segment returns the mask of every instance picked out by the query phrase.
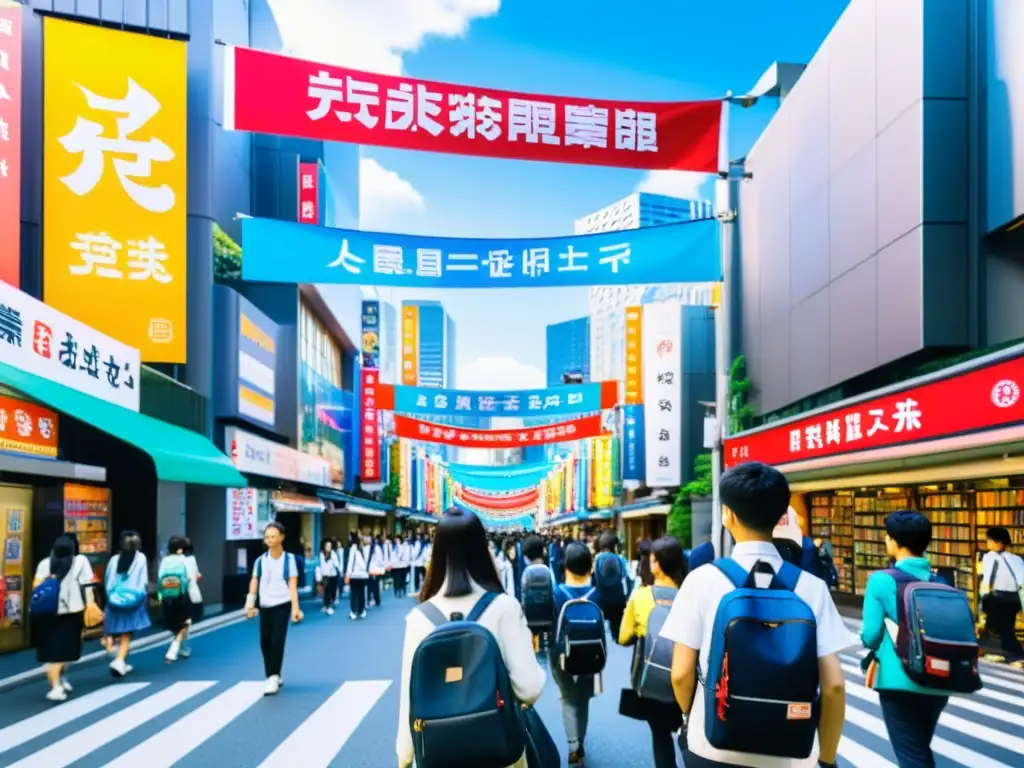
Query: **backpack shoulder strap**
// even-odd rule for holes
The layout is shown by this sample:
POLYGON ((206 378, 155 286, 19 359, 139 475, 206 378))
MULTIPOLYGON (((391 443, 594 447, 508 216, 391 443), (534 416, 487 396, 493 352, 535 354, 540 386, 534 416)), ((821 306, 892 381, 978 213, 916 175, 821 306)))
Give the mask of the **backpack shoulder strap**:
POLYGON ((446 624, 449 620, 440 609, 428 601, 418 605, 417 609, 436 627, 446 624))
POLYGON ((490 605, 497 597, 499 593, 495 592, 485 592, 478 601, 471 611, 466 617, 466 621, 473 622, 477 622, 490 605))
POLYGON ((653 586, 652 589, 652 593, 655 603, 662 601, 673 602, 678 590, 674 588, 653 586))
POLYGON ((776 573, 775 577, 780 585, 786 590, 791 592, 795 592, 796 586, 802 572, 800 568, 784 560, 780 568, 776 573))
POLYGON ((255 570, 255 576, 258 581, 262 579, 263 561, 266 555, 262 554, 256 559, 255 570))
POLYGON ((593 598, 597 595, 597 589, 591 586, 591 589, 584 595, 582 599, 589 602, 594 602, 593 598))
POLYGON ((915 577, 899 568, 887 568, 881 572, 891 576, 897 584, 903 584, 918 581, 915 577))
POLYGON ((731 558, 721 558, 711 563, 718 569, 731 581, 736 588, 742 588, 747 580, 748 574, 736 561, 731 558))

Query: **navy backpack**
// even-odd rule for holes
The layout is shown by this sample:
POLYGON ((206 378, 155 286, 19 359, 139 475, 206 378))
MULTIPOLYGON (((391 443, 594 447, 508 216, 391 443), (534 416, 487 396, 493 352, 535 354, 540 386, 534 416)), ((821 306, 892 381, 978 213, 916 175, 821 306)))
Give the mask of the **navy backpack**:
POLYGON ((628 597, 624 583, 626 576, 621 557, 616 554, 609 552, 603 552, 596 555, 593 579, 599 593, 602 606, 612 607, 625 606, 628 597))
POLYGON ((717 749, 797 759, 807 758, 812 750, 819 717, 819 679, 816 618, 810 606, 794 592, 801 570, 785 561, 766 588, 757 588, 755 573, 771 566, 758 562, 749 574, 731 557, 713 563, 736 587, 722 598, 715 616, 704 689, 705 731, 709 743, 717 749))
POLYGON ((550 570, 546 565, 532 564, 526 568, 523 575, 522 604, 527 623, 531 630, 544 631, 551 629, 555 621, 555 609, 553 593, 553 578, 550 570))
POLYGON ((557 624, 556 643, 562 670, 570 675, 594 675, 603 671, 607 658, 604 617, 601 608, 593 599, 596 595, 596 589, 592 588, 582 597, 576 597, 564 586, 559 587, 566 599, 560 612, 557 624))
POLYGON ((409 713, 416 768, 505 768, 516 763, 522 756, 526 747, 526 734, 523 712, 515 697, 508 671, 495 637, 477 622, 498 594, 489 591, 481 597, 468 616, 454 614, 449 618, 430 602, 423 603, 417 607, 436 627, 419 646, 413 657, 410 680, 409 713))
POLYGON ((32 592, 29 608, 30 615, 55 615, 59 612, 61 582, 53 576, 49 576, 37 585, 32 592))
POLYGON ((661 631, 669 615, 678 590, 673 588, 653 586, 652 590, 655 606, 648 618, 646 635, 637 642, 632 671, 632 687, 640 698, 670 704, 676 701, 671 681, 671 669, 674 644, 671 640, 661 637, 661 631))

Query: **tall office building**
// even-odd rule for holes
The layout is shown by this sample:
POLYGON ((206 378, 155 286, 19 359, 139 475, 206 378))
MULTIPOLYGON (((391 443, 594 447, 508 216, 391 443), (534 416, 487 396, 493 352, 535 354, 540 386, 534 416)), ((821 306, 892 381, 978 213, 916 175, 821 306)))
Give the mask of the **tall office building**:
POLYGON ((548 325, 546 329, 546 380, 549 387, 561 384, 563 374, 579 374, 584 382, 590 382, 591 352, 590 317, 584 317, 548 325))
POLYGON ((455 388, 455 324, 440 302, 432 301, 406 300, 402 302, 402 341, 401 360, 402 384, 436 388, 455 388))

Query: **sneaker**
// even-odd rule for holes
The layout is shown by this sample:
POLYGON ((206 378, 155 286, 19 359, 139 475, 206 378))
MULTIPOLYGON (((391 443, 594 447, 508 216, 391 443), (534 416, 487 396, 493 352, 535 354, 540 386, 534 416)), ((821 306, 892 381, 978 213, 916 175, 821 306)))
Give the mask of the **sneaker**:
POLYGON ((279 692, 280 684, 279 677, 273 675, 267 678, 264 689, 264 696, 270 696, 275 695, 279 692))
POLYGON ((333 608, 334 607, 327 607, 325 613, 326 611, 327 616, 333 616, 335 612, 333 608))
POLYGON ((52 687, 46 696, 47 700, 54 702, 63 702, 67 700, 68 694, 60 684, 52 687))
POLYGON ((67 693, 73 692, 73 687, 68 681, 65 677, 61 677, 59 683, 61 688, 67 693))
POLYGON ((180 644, 175 641, 169 647, 165 655, 165 661, 170 663, 178 660, 180 648, 180 644))
POLYGON ((325 606, 321 606, 320 611, 322 613, 326 613, 328 610, 329 609, 325 606))
POLYGON ((180 658, 185 659, 189 658, 192 654, 191 648, 187 646, 182 646, 179 650, 179 654, 178 654, 180 658))
POLYGON ((283 679, 283 676, 278 675, 277 678, 278 686, 279 688, 283 688, 285 683, 283 679))
POLYGON ((577 766, 582 767, 584 764, 584 756, 581 750, 578 749, 569 753, 568 760, 569 766, 577 766))
POLYGON ((109 668, 112 674, 116 677, 121 678, 127 675, 131 670, 131 669, 124 660, 116 659, 109 664, 109 668))
POLYGON ((354 612, 350 612, 350 620, 355 620, 358 618, 356 614, 354 612))
POLYGON ((360 619, 365 619, 367 615, 366 611, 364 610, 359 616, 360 619))

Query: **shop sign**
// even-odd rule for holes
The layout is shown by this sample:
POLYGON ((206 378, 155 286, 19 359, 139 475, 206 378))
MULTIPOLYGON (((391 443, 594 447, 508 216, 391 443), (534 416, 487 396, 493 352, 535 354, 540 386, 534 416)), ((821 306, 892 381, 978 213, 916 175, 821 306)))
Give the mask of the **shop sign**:
POLYGON ((643 403, 642 383, 643 379, 642 332, 642 307, 635 306, 626 308, 625 315, 625 355, 626 359, 625 382, 625 405, 635 405, 643 403))
POLYGON ((360 442, 361 448, 361 481, 368 483, 381 482, 380 430, 379 425, 379 370, 363 368, 361 372, 361 385, 362 429, 360 442))
POLYGON ((465 155, 643 169, 667 169, 714 173, 717 169, 722 101, 680 102, 616 101, 605 99, 528 94, 364 72, 231 45, 225 49, 224 80, 224 129, 338 142, 465 155))
POLYGON ((644 404, 645 458, 646 486, 653 488, 680 486, 682 478, 682 378, 681 374, 682 344, 682 306, 674 302, 660 302, 646 305, 643 314, 644 404))
POLYGON ((300 163, 299 167, 298 222, 316 225, 320 224, 319 197, 319 163, 300 163))
POLYGON ((417 306, 403 306, 401 323, 402 331, 402 341, 401 362, 402 366, 401 383, 408 386, 415 386, 418 382, 419 312, 417 306))
POLYGON ((238 414, 270 428, 275 427, 275 393, 277 326, 243 298, 239 297, 238 332, 238 414))
POLYGON ((561 386, 537 390, 484 391, 468 390, 450 390, 428 387, 394 386, 393 399, 394 412, 443 415, 534 416, 572 415, 597 412, 616 406, 618 384, 614 381, 561 386))
POLYGON ((22 5, 4 0, 0 0, 0 230, 4 233, 0 241, 0 280, 18 288, 20 283, 21 169, 22 55, 22 5))
POLYGON ((0 362, 134 411, 139 411, 139 390, 140 356, 138 350, 111 338, 0 281, 0 362))
POLYGON ((644 409, 641 405, 626 405, 623 409, 623 470, 622 475, 624 480, 645 481, 645 432, 644 409))
POLYGON ((257 488, 228 488, 227 493, 227 514, 226 537, 227 541, 254 540, 262 539, 263 534, 258 519, 258 507, 257 488))
POLYGON ((542 427, 511 430, 485 430, 458 428, 396 415, 394 421, 396 436, 421 441, 455 446, 502 447, 523 447, 550 444, 600 436, 602 432, 602 419, 600 415, 595 415, 549 425, 542 427))
POLYGON ((186 363, 186 189, 187 153, 186 42, 49 17, 43 18, 43 242, 44 298, 47 303, 141 350, 143 360, 168 363, 186 363))
POLYGON ((364 300, 362 304, 361 323, 361 367, 371 369, 380 369, 380 362, 381 320, 380 302, 375 300, 364 300))
POLYGON ((58 456, 58 414, 40 406, 10 397, 0 396, 0 451, 53 458, 58 456))
POLYGON ((330 464, 326 460, 305 454, 290 447, 276 443, 232 427, 226 427, 225 432, 225 442, 232 460, 239 472, 264 476, 323 487, 330 487, 330 464))
POLYGON ((727 468, 750 460, 779 465, 800 461, 955 436, 1024 422, 1024 355, 916 386, 909 386, 893 393, 725 440, 725 463, 727 468))

